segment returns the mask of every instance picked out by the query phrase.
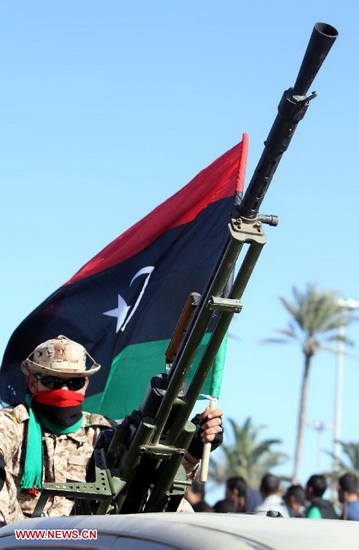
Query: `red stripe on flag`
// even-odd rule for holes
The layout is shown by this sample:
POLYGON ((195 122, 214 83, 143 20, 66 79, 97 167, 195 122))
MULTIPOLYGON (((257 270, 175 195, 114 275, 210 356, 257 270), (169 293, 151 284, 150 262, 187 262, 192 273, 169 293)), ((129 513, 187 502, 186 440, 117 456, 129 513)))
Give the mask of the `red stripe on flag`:
POLYGON ((210 204, 224 198, 234 196, 235 192, 243 190, 245 170, 248 147, 248 137, 245 133, 241 142, 225 153, 197 175, 193 180, 178 192, 156 208, 145 217, 113 241, 78 271, 66 284, 72 283, 100 272, 116 265, 140 252, 167 231, 175 227, 191 222, 203 210, 210 204))
POLYGON ((237 176, 236 187, 236 192, 244 191, 245 172, 247 163, 248 151, 248 134, 243 134, 242 140, 241 144, 242 144, 241 156, 240 158, 237 176))

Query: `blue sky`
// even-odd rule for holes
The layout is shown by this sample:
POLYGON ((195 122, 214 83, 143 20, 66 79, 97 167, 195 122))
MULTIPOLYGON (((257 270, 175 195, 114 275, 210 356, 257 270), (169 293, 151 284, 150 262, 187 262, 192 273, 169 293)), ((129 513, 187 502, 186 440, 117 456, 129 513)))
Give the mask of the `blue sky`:
MULTIPOLYGON (((266 229, 268 241, 244 297, 244 310, 234 321, 230 332, 239 338, 230 341, 221 400, 226 415, 241 423, 250 415, 256 425, 265 425, 261 436, 283 439, 280 450, 293 455, 303 358, 298 347, 263 345, 260 340, 274 335, 273 328, 286 326, 288 319, 278 296, 290 297, 293 286, 303 290, 308 282, 316 282, 320 288, 337 290, 342 296, 358 299, 357 221, 358 185, 356 168, 359 118, 355 95, 358 85, 358 4, 354 0, 334 1, 306 0, 296 7, 282 0, 242 2, 231 0, 96 2, 92 0, 52 2, 4 0, 0 4, 0 65, 2 73, 0 143, 1 150, 0 175, 2 193, 0 223, 2 329, 0 333, 1 355, 11 334, 23 318, 103 247, 188 182, 199 171, 249 133, 250 141, 247 182, 257 163, 283 91, 293 84, 314 24, 321 20, 338 28, 340 35, 312 87, 318 92, 281 163, 262 207, 263 213, 279 215, 279 227, 266 229)), ((314 359, 309 392, 308 421, 333 422, 336 356, 323 353, 314 359)), ((359 441, 354 405, 359 383, 359 362, 354 358, 345 358, 343 386, 342 440, 359 441)), ((323 468, 330 465, 324 452, 318 455, 318 433, 307 427, 300 476, 303 483, 317 468, 319 459, 323 468)), ((332 450, 332 431, 323 432, 321 447, 332 450)), ((347 334, 357 342, 358 326, 352 325, 347 334)), ((280 471, 290 475, 293 463, 289 461, 280 471)))

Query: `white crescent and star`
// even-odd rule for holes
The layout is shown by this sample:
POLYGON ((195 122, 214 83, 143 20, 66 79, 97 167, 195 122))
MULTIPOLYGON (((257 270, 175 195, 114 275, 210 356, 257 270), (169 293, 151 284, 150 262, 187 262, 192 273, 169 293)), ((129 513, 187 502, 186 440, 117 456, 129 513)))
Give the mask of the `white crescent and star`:
POLYGON ((117 307, 113 309, 103 313, 103 314, 117 319, 116 328, 116 333, 120 331, 120 330, 124 331, 128 323, 132 317, 136 310, 143 296, 151 275, 154 269, 154 266, 146 266, 138 271, 134 276, 130 282, 129 288, 137 278, 142 275, 147 275, 144 281, 143 285, 135 303, 133 306, 127 304, 126 302, 120 294, 118 294, 117 301, 117 307))

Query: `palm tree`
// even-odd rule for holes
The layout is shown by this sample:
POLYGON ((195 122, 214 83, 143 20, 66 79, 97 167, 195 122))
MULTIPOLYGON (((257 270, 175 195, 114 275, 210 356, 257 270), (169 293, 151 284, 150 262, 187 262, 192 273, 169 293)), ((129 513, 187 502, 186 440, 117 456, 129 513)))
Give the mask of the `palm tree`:
MULTIPOLYGON (((340 459, 338 465, 340 471, 350 472, 355 474, 355 475, 359 476, 359 442, 348 442, 338 441, 342 448, 342 451, 345 456, 346 461, 340 459)), ((334 453, 327 453, 334 458, 334 453)))
POLYGON ((282 442, 278 439, 269 439, 258 442, 258 436, 264 426, 254 427, 251 418, 247 418, 241 427, 233 419, 228 419, 227 423, 231 428, 233 439, 233 443, 229 444, 223 444, 216 453, 216 459, 211 458, 209 474, 213 481, 218 483, 225 482, 230 476, 241 476, 245 478, 249 487, 257 488, 263 475, 276 466, 281 465, 288 457, 284 453, 272 451, 272 446, 282 442))
POLYGON ((299 464, 301 456, 303 436, 306 417, 306 411, 309 376, 313 358, 319 350, 324 350, 338 353, 326 345, 329 341, 343 340, 347 343, 352 343, 338 333, 339 328, 348 325, 354 318, 352 312, 344 308, 340 303, 338 293, 334 291, 318 290, 315 284, 308 284, 305 293, 293 288, 293 301, 280 297, 281 302, 292 317, 287 329, 277 329, 285 338, 267 339, 266 342, 279 343, 297 342, 301 347, 304 357, 304 365, 301 389, 294 466, 292 479, 293 483, 297 482, 299 464))

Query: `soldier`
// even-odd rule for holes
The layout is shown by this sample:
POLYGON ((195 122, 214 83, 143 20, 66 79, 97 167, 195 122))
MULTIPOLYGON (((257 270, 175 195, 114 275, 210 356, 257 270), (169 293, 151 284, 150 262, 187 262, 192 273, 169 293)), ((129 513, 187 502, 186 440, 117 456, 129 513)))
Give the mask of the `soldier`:
MULTIPOLYGON (((86 466, 92 454, 101 430, 115 426, 112 421, 99 414, 92 414, 82 411, 82 405, 90 377, 101 368, 81 345, 61 335, 39 345, 20 366, 26 377, 27 392, 24 403, 0 410, 0 522, 4 524, 31 517, 39 497, 43 482, 85 482, 86 466)), ((197 437, 202 442, 210 442, 222 432, 221 423, 222 411, 217 410, 212 412, 209 420, 205 421, 197 437)), ((43 516, 68 516, 72 509, 74 500, 63 497, 55 496, 49 498, 43 512, 43 516)), ((189 479, 193 476, 198 466, 199 459, 188 453, 183 462, 189 479)), ((210 411, 206 410, 203 417, 210 411)))

